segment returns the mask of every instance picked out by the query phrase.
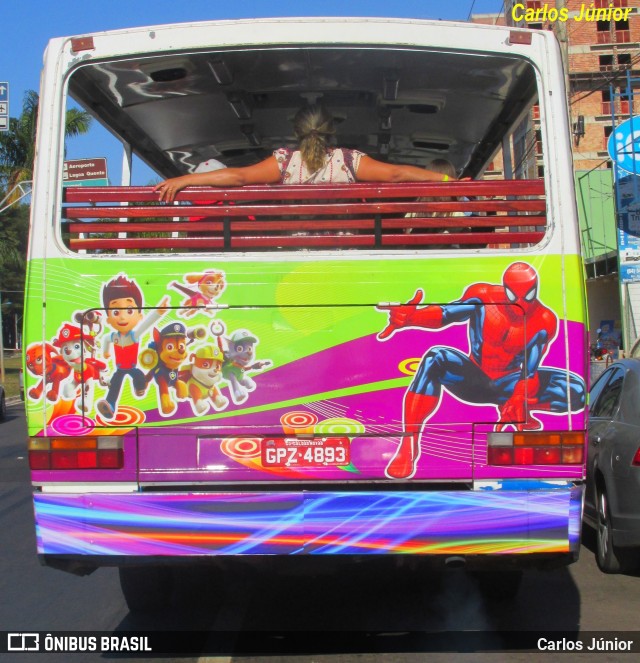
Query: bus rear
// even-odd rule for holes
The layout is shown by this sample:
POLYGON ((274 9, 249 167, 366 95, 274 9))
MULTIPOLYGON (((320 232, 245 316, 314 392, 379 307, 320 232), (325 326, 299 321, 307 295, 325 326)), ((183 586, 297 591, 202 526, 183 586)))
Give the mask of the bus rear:
POLYGON ((27 412, 39 558, 46 564, 81 574, 105 565, 120 566, 123 589, 132 608, 165 599, 172 565, 238 557, 414 555, 516 577, 523 567, 574 562, 579 548, 584 470, 586 315, 571 171, 569 133, 559 52, 551 34, 485 26, 382 19, 286 19, 161 26, 51 41, 46 55, 40 114, 25 322, 27 412), (336 117, 336 143, 385 161, 431 167, 434 159, 447 159, 461 181, 421 184, 295 184, 226 188, 190 187, 172 205, 160 204, 152 183, 199 168, 250 165, 295 142, 290 120, 302 105, 320 102, 336 117), (75 179, 65 158, 64 111, 78 104, 124 148, 122 183, 75 179), (154 174, 133 186, 136 169, 154 174))

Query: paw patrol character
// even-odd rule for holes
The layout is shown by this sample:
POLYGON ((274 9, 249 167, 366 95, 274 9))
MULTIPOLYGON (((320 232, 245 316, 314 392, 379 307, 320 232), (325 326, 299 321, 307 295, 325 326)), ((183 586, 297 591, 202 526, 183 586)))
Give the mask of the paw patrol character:
POLYGON ((226 338, 227 348, 224 353, 224 361, 222 369, 223 376, 229 383, 232 400, 236 404, 241 404, 247 399, 248 393, 255 390, 256 384, 247 374, 247 372, 259 370, 271 364, 271 360, 265 360, 254 362, 255 356, 255 346, 258 342, 258 338, 245 329, 240 329, 232 333, 230 337, 226 338))
POLYGON ((158 391, 160 412, 164 417, 173 414, 177 408, 177 404, 171 396, 170 390, 174 390, 177 398, 181 400, 186 398, 188 394, 187 383, 183 380, 179 371, 180 367, 185 361, 187 357, 187 331, 183 323, 173 322, 159 331, 154 327, 153 334, 153 341, 147 349, 140 354, 140 361, 143 366, 150 369, 146 376, 146 381, 155 380, 158 391))
MULTIPOLYGON (((188 296, 188 298, 182 302, 183 310, 179 311, 179 315, 186 317, 192 316, 197 312, 197 308, 211 306, 222 293, 226 286, 224 272, 211 269, 200 273, 190 274, 184 275, 184 280, 189 284, 197 286, 197 289, 190 288, 174 281, 169 286, 188 296)), ((214 315, 216 311, 205 308, 205 312, 214 315)))
POLYGON ((216 346, 210 345, 199 349, 194 353, 190 355, 189 359, 192 363, 185 373, 188 392, 194 414, 201 415, 207 412, 211 405, 218 411, 223 410, 228 404, 228 399, 222 395, 217 385, 222 380, 222 367, 224 359, 223 352, 216 346))
POLYGON ((34 388, 29 389, 28 394, 31 399, 39 400, 46 388, 46 400, 56 401, 58 397, 61 383, 72 373, 68 365, 51 344, 47 343, 36 343, 29 346, 26 351, 26 368, 34 376, 41 378, 34 388))
POLYGON ((84 338, 93 339, 88 343, 84 344, 89 346, 91 356, 95 357, 96 351, 99 346, 97 338, 101 333, 103 328, 102 315, 99 311, 93 310, 89 310, 85 312, 77 311, 74 315, 74 322, 79 325, 83 333, 84 338))
POLYGON ((147 383, 144 373, 137 367, 139 344, 142 334, 159 321, 165 312, 164 307, 169 305, 169 296, 163 298, 157 309, 144 315, 142 311, 143 299, 142 293, 135 281, 128 279, 122 274, 107 283, 102 290, 103 303, 106 310, 106 321, 114 331, 105 337, 103 355, 105 359, 109 359, 113 348, 116 368, 109 382, 109 388, 106 398, 97 402, 96 407, 103 419, 110 420, 114 418, 122 385, 127 377, 131 380, 135 394, 139 399, 146 393, 147 383))
POLYGON ((93 393, 92 386, 92 381, 97 380, 105 386, 103 373, 107 368, 106 364, 91 357, 84 357, 83 342, 87 343, 89 339, 83 339, 82 330, 78 327, 67 323, 60 329, 58 338, 53 341, 53 345, 60 350, 60 355, 71 370, 71 377, 63 384, 62 397, 69 400, 77 396, 75 404, 77 410, 87 412, 91 410, 93 393), (82 389, 78 396, 78 388, 82 389))

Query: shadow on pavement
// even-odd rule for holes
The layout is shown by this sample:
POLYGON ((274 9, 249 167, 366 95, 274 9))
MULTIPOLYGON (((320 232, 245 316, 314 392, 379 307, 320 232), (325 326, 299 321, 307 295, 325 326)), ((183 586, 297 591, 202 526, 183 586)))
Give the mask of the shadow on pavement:
POLYGON ((197 638, 204 654, 212 655, 320 654, 451 651, 477 651, 530 649, 535 643, 532 632, 549 631, 578 632, 580 621, 580 595, 568 569, 526 572, 518 596, 512 601, 489 601, 480 591, 474 578, 462 570, 438 572, 415 565, 397 568, 388 560, 376 560, 370 563, 338 565, 331 573, 313 573, 303 564, 296 571, 275 569, 271 566, 235 565, 233 569, 178 569, 171 608, 151 615, 127 615, 117 631, 173 631, 173 639, 197 638))

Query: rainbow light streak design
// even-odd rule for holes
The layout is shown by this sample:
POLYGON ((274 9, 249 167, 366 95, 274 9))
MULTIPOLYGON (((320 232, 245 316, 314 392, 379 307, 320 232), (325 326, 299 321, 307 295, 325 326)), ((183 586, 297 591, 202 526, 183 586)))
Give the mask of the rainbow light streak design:
POLYGON ((582 489, 573 485, 554 489, 534 490, 419 492, 329 492, 169 494, 60 495, 36 494, 35 500, 38 552, 42 554, 151 556, 267 554, 504 554, 563 553, 576 548, 578 535, 582 489))

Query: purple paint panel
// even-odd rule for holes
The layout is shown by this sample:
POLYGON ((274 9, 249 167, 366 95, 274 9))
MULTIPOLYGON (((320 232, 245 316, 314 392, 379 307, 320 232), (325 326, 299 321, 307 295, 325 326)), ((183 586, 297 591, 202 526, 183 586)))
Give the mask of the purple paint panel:
POLYGON ((579 525, 582 489, 569 485, 488 491, 408 491, 244 493, 144 493, 103 495, 34 495, 39 553, 49 555, 84 555, 167 556, 273 554, 293 555, 302 554, 492 554, 567 553, 575 548, 575 533, 579 525))

